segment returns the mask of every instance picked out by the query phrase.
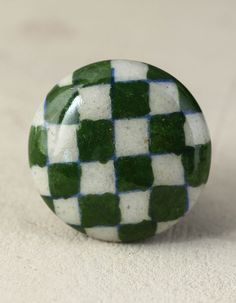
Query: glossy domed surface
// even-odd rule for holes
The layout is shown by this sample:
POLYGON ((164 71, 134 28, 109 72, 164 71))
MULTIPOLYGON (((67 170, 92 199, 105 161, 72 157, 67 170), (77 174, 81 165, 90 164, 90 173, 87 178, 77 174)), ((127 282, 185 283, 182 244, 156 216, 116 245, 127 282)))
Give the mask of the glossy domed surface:
POLYGON ((66 223, 90 236, 101 240, 130 242, 147 238, 168 228, 177 222, 196 202, 207 180, 210 166, 211 146, 208 130, 200 108, 191 94, 180 82, 167 73, 153 66, 140 62, 125 60, 112 60, 99 62, 83 67, 61 81, 48 94, 45 101, 36 114, 31 128, 29 142, 29 158, 31 170, 40 194, 49 207, 66 223))

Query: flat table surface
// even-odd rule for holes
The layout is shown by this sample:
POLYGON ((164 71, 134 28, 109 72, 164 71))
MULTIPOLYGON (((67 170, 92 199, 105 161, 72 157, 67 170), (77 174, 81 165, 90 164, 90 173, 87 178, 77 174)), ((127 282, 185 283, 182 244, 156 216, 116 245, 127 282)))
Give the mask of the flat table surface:
POLYGON ((62 1, 50 0, 32 1, 28 0, 14 1, 0 0, 0 170, 0 297, 2 303, 101 302, 179 302, 236 303, 236 144, 235 125, 236 103, 236 20, 235 16, 236 4, 234 0, 216 1, 210 0, 188 1, 155 0, 85 1, 74 0, 62 1), (77 68, 95 61, 114 58, 123 58, 143 61, 157 66, 173 74, 187 86, 199 102, 207 120, 213 143, 213 158, 209 182, 197 205, 182 221, 173 228, 157 237, 138 244, 113 244, 96 241, 78 233, 64 224, 44 205, 33 184, 27 161, 27 140, 32 117, 36 109, 54 83, 77 68))

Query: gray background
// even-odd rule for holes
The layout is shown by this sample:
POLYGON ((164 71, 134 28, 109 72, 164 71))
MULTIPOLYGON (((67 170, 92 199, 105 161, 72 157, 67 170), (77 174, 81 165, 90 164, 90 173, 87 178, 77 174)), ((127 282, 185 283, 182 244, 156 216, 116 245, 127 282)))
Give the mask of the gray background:
POLYGON ((236 103, 236 20, 235 16, 236 4, 234 0, 163 1, 140 0, 59 1, 45 0, 38 1, 26 0, 18 1, 0 0, 0 190, 0 297, 2 303, 101 302, 228 302, 236 302, 236 195, 234 191, 236 183, 236 144, 235 125, 236 103), (210 180, 200 201, 189 215, 170 231, 143 243, 126 245, 105 243, 89 239, 66 226, 45 207, 33 185, 27 162, 27 136, 32 117, 37 107, 53 84, 75 69, 91 62, 111 58, 124 58, 144 61, 165 69, 181 80, 193 93, 204 111, 210 130, 213 142, 213 158, 210 180))

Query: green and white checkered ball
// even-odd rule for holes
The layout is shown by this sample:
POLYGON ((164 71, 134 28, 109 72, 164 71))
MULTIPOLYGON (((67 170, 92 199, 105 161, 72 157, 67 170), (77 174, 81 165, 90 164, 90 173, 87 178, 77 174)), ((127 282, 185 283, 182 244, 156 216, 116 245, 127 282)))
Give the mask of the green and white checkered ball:
POLYGON ((140 62, 125 60, 112 60, 95 63, 81 68, 58 83, 48 94, 45 101, 37 112, 30 131, 29 144, 29 161, 34 180, 43 199, 52 210, 65 222, 76 229, 92 237, 107 241, 115 241, 130 242, 144 239, 166 230, 184 216, 197 200, 208 178, 211 154, 211 145, 208 130, 201 110, 190 92, 177 80, 167 73, 153 66, 140 62))

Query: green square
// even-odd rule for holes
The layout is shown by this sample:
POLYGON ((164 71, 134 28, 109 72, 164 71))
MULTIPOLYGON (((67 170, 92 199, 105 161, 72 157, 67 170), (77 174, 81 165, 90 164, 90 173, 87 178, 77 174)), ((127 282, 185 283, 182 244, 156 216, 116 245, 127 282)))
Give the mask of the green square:
POLYGON ((74 84, 78 84, 82 86, 94 85, 101 84, 107 84, 111 83, 112 75, 112 71, 110 63, 110 61, 102 61, 100 62, 94 63, 86 66, 77 70, 73 73, 73 82, 74 84))
POLYGON ((84 228, 79 225, 69 224, 67 224, 76 230, 82 233, 86 233, 84 228))
POLYGON ((113 123, 109 120, 99 120, 95 121, 89 120, 83 120, 80 124, 77 133, 77 141, 79 150, 80 160, 83 161, 99 161, 105 163, 112 158, 114 149, 113 142, 113 123))
POLYGON ((167 81, 171 81, 175 80, 175 78, 163 70, 154 66, 150 65, 148 65, 147 79, 149 80, 160 81, 166 80, 167 81))
POLYGON ((87 195, 80 198, 79 201, 81 216, 81 225, 84 227, 91 227, 100 225, 109 226, 113 226, 119 224, 120 220, 119 197, 110 193, 106 193, 102 195, 87 195))
POLYGON ((155 221, 160 222, 164 222, 177 219, 184 215, 187 205, 187 194, 185 186, 155 186, 152 190, 150 197, 149 210, 149 216, 155 221))
POLYGON ((182 156, 182 161, 185 171, 185 176, 187 183, 191 186, 196 187, 206 183, 208 179, 210 167, 211 159, 211 144, 209 141, 209 143, 202 145, 198 145, 194 147, 187 146, 182 156))
POLYGON ((47 162, 47 129, 42 126, 32 126, 30 130, 29 140, 28 147, 28 151, 30 167, 34 166, 32 165, 37 165, 41 167, 46 166, 47 162))
POLYGON ((201 110, 198 104, 192 94, 188 91, 186 87, 178 81, 177 82, 178 90, 179 94, 179 98, 180 108, 183 112, 190 113, 197 112, 201 112, 201 110))
POLYGON ((51 194, 54 198, 62 198, 60 197, 67 198, 73 196, 79 193, 80 189, 80 183, 81 169, 78 165, 77 163, 59 163, 55 164, 51 164, 48 168, 49 186, 51 194))
POLYGON ((125 224, 120 226, 119 231, 119 237, 122 242, 130 242, 143 240, 152 236, 155 235, 157 224, 156 222, 143 220, 142 222, 135 224, 125 224))
POLYGON ((139 117, 146 115, 150 112, 148 95, 149 87, 148 83, 140 81, 136 81, 134 82, 118 82, 113 84, 111 89, 112 109, 113 118, 118 119, 122 118, 139 117))
POLYGON ((77 107, 75 103, 77 102, 76 98, 78 95, 78 91, 74 86, 59 87, 57 84, 48 94, 46 98, 44 119, 49 123, 56 124, 74 124, 78 123, 79 119, 79 115, 77 107))
POLYGON ((41 197, 50 209, 54 212, 55 212, 55 210, 53 200, 51 197, 45 196, 41 196, 41 197))
POLYGON ((181 154, 185 147, 185 139, 184 126, 185 118, 183 114, 179 112, 175 112, 177 113, 173 113, 165 115, 156 115, 151 117, 150 126, 150 134, 151 140, 150 145, 150 149, 152 153, 172 153, 181 154))
POLYGON ((146 156, 137 156, 133 157, 122 157, 118 158, 115 162, 115 167, 117 179, 117 183, 118 189, 121 192, 139 189, 143 190, 147 189, 152 186, 153 180, 154 179, 153 174, 150 157, 146 156))

